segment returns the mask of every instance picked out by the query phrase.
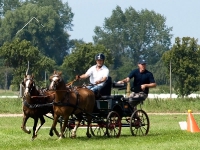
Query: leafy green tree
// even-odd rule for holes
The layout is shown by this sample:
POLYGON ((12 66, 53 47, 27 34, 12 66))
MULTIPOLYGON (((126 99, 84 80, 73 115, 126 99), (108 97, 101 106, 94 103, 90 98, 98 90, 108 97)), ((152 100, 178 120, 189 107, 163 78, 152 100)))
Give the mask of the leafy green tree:
MULTIPOLYGON (((0 58, 3 58, 4 60, 4 66, 8 67, 12 67, 14 69, 13 72, 13 77, 12 84, 15 85, 19 85, 27 71, 27 65, 29 61, 30 67, 29 65, 30 68, 29 73, 30 73, 34 74, 36 81, 44 81, 44 72, 45 70, 52 71, 53 73, 53 69, 56 63, 55 62, 55 61, 43 55, 36 47, 32 46, 30 42, 25 40, 22 40, 16 39, 10 43, 6 41, 2 47, 0 47, 0 58)), ((38 82, 40 85, 42 84, 38 82)))
MULTIPOLYGON (((60 5, 55 5, 58 7, 54 7, 55 2, 50 5, 44 5, 34 4, 30 2, 25 3, 17 9, 13 11, 7 11, 4 18, 1 19, 0 36, 0 46, 6 41, 11 42, 14 38, 18 37, 22 40, 25 39, 32 42, 33 46, 37 46, 40 51, 47 56, 55 60, 59 66, 61 65, 64 57, 69 54, 69 50, 73 44, 69 39, 70 35, 67 32, 67 30, 70 30, 72 26, 71 22, 73 17, 73 12, 72 14, 71 9, 66 3, 65 5, 61 3, 60 5), (60 10, 57 9, 60 8, 60 10)), ((54 2, 52 0, 48 2, 54 2)))
POLYGON ((112 15, 110 17, 106 18, 103 27, 96 26, 94 31, 96 35, 92 37, 95 43, 103 44, 106 48, 110 49, 113 55, 114 59, 114 64, 113 68, 114 70, 118 68, 124 68, 123 56, 130 61, 130 68, 137 64, 139 58, 143 58, 147 60, 148 65, 155 65, 161 58, 163 53, 168 50, 171 44, 170 40, 172 36, 169 32, 173 29, 171 27, 167 27, 165 23, 166 22, 166 18, 160 14, 145 9, 137 12, 134 8, 130 7, 123 12, 118 5, 115 10, 112 11, 112 15))
POLYGON ((0 8, 1 12, 0 10, 0 16, 3 17, 8 10, 12 11, 17 9, 17 8, 21 6, 22 2, 21 0, 0 0, 0 8))
POLYGON ((26 0, 26 3, 32 3, 37 5, 41 7, 50 6, 52 6, 54 11, 60 16, 60 21, 64 27, 64 29, 68 30, 72 30, 73 24, 70 23, 74 20, 73 19, 74 14, 72 13, 71 6, 70 8, 67 2, 66 3, 62 3, 62 0, 26 0))
POLYGON ((181 42, 181 38, 176 38, 175 43, 172 48, 172 49, 168 51, 163 54, 162 59, 164 61, 165 65, 168 69, 168 74, 169 72, 169 65, 171 60, 171 66, 172 78, 174 78, 175 84, 174 82, 175 93, 182 97, 187 96, 194 92, 198 91, 199 89, 200 75, 199 77, 200 71, 199 65, 200 59, 200 47, 197 43, 197 42, 198 41, 193 38, 187 37, 183 37, 181 42))
POLYGON ((4 62, 3 59, 0 59, 0 89, 6 89, 7 90, 8 89, 10 84, 11 84, 12 76, 13 68, 10 68, 3 65, 4 62))
POLYGON ((104 54, 106 58, 105 60, 105 64, 108 68, 112 62, 112 56, 110 50, 105 48, 104 46, 99 44, 95 45, 94 45, 91 43, 87 43, 83 44, 77 43, 75 48, 72 51, 70 55, 66 56, 62 65, 63 73, 65 76, 66 77, 70 80, 74 79, 76 75, 79 75, 85 73, 89 68, 90 67, 96 64, 95 59, 95 55, 99 53, 103 53, 104 54))

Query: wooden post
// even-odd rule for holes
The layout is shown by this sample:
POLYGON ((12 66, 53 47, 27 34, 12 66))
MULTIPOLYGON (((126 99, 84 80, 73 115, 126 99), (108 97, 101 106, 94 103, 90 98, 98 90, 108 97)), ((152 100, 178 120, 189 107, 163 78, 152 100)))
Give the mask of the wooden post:
POLYGON ((127 82, 127 92, 126 90, 127 94, 126 92, 126 97, 129 97, 131 91, 130 88, 130 82, 127 82))

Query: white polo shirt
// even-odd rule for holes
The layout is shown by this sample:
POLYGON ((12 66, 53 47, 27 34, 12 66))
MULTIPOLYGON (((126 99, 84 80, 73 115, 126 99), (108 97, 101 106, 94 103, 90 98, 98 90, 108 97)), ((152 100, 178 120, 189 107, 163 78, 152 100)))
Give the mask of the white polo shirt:
MULTIPOLYGON (((90 67, 85 74, 89 75, 90 77, 90 83, 95 84, 95 82, 100 80, 104 77, 107 77, 108 79, 109 74, 109 70, 104 64, 97 72, 96 66, 97 68, 97 65, 93 65, 95 66, 90 67)), ((103 85, 105 81, 99 84, 97 84, 101 86, 103 85)))

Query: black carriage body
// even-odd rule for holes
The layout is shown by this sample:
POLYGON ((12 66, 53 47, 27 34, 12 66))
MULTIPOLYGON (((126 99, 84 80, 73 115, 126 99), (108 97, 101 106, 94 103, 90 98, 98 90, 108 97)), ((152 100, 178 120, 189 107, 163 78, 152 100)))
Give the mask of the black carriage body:
POLYGON ((131 115, 133 111, 130 105, 127 101, 123 101, 124 96, 122 95, 113 95, 105 97, 104 97, 100 99, 96 100, 97 106, 97 107, 99 110, 100 115, 102 116, 102 115, 106 117, 107 116, 109 112, 113 111, 117 112, 120 116, 121 118, 124 117, 131 116, 131 115))

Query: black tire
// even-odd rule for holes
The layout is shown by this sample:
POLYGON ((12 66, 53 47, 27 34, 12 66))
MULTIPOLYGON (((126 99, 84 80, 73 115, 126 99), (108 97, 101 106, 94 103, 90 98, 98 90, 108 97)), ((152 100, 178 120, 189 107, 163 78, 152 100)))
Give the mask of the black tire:
POLYGON ((142 110, 137 110, 133 112, 130 119, 130 130, 133 136, 144 136, 148 134, 150 126, 149 118, 146 112, 142 110))
POLYGON ((122 126, 121 122, 121 118, 117 112, 116 111, 113 111, 109 112, 109 113, 107 117, 107 121, 106 132, 108 137, 114 137, 118 138, 120 136, 121 132, 121 126, 122 126))
POLYGON ((102 120, 98 121, 100 120, 96 121, 95 121, 91 123, 90 130, 92 135, 95 136, 106 136, 106 121, 102 120))

